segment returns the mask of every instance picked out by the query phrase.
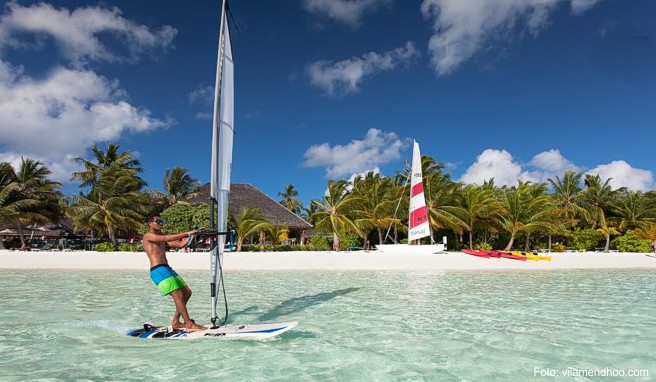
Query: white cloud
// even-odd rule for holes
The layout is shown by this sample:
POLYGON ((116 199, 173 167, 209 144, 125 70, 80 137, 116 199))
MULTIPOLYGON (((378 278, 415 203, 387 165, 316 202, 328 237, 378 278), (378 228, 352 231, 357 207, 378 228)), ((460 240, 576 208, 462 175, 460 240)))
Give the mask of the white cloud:
POLYGON ((42 161, 52 172, 52 178, 66 183, 72 172, 79 170, 70 158, 85 155, 86 149, 97 142, 118 140, 125 132, 145 132, 170 125, 172 121, 165 121, 152 117, 149 110, 131 104, 126 93, 116 80, 111 80, 85 68, 83 64, 93 60, 112 61, 135 60, 142 52, 169 48, 177 31, 168 25, 155 32, 144 26, 123 18, 118 8, 86 7, 70 11, 64 8, 57 9, 43 2, 25 8, 11 0, 0 17, 0 160, 18 164, 21 156, 42 161), (9 63, 2 55, 9 48, 40 48, 39 44, 25 43, 33 35, 40 44, 53 41, 70 63, 70 67, 55 66, 48 72, 36 78, 25 72, 22 66, 9 63), (101 41, 109 36, 114 48, 123 50, 124 54, 115 54, 101 41))
POLYGON ((571 4, 572 12, 575 14, 579 14, 584 12, 593 7, 597 3, 601 1, 602 0, 571 0, 571 4))
POLYGON ((307 167, 325 167, 327 178, 337 178, 365 173, 371 170, 376 170, 380 164, 384 164, 400 159, 400 151, 406 144, 394 133, 385 133, 372 127, 366 134, 363 140, 352 140, 348 145, 336 145, 332 147, 327 143, 311 146, 304 154, 305 160, 303 164, 307 167))
POLYGON ((56 68, 47 77, 37 80, 23 74, 8 63, 0 61, 0 81, 0 151, 5 158, 18 158, 22 155, 50 164, 52 172, 70 170, 70 156, 83 156, 86 148, 98 141, 110 141, 118 139, 124 132, 145 132, 168 125, 170 122, 159 120, 151 117, 149 110, 136 107, 126 101, 125 93, 118 85, 118 81, 111 81, 90 71, 56 68))
POLYGON ((334 20, 354 27, 360 25, 363 17, 366 12, 372 11, 380 8, 389 6, 392 0, 304 0, 304 6, 306 10, 312 13, 323 15, 334 20))
POLYGON ((469 167, 459 181, 469 184, 477 184, 482 185, 486 180, 494 179, 495 186, 502 186, 507 185, 511 186, 517 184, 517 180, 522 177, 522 169, 520 165, 514 161, 512 156, 508 151, 504 150, 486 149, 477 157, 476 162, 469 167))
POLYGON ((207 85, 203 83, 198 85, 188 96, 191 103, 197 103, 205 105, 212 105, 214 101, 214 87, 207 85))
POLYGON ((557 176, 562 176, 567 171, 581 172, 583 170, 564 157, 562 155, 559 150, 555 149, 536 154, 526 166, 534 168, 533 170, 527 170, 522 180, 530 180, 539 183, 546 182, 549 178, 553 179, 557 176))
POLYGON ((652 190, 656 188, 654 181, 654 177, 651 171, 634 168, 626 162, 622 160, 617 160, 607 164, 599 165, 586 173, 594 175, 599 175, 602 180, 610 179, 610 184, 614 190, 621 187, 626 187, 632 190, 643 191, 652 190))
POLYGON ((630 189, 643 191, 656 189, 656 185, 652 171, 634 168, 624 161, 614 161, 608 164, 599 165, 591 170, 586 171, 561 155, 560 150, 554 149, 537 154, 527 163, 523 164, 516 162, 508 151, 502 150, 486 149, 478 156, 476 160, 466 171, 459 180, 467 184, 480 184, 493 178, 496 186, 510 186, 517 185, 518 180, 529 181, 536 183, 546 183, 549 178, 553 179, 557 176, 561 177, 566 171, 583 172, 599 176, 604 180, 611 178, 610 184, 613 188, 626 187, 630 189))
POLYGON ((525 29, 535 36, 549 24, 549 16, 561 3, 570 3, 573 14, 579 14, 593 7, 599 0, 466 0, 424 0, 421 6, 421 10, 424 17, 433 21, 434 35, 430 38, 428 47, 432 64, 439 75, 447 75, 473 56, 484 47, 489 47, 491 41, 499 39, 516 29, 525 29))
POLYGON ((310 77, 312 84, 323 89, 330 95, 334 95, 338 93, 342 93, 347 94, 359 91, 359 85, 365 77, 369 77, 383 71, 389 71, 401 64, 406 64, 419 55, 419 53, 412 42, 407 42, 405 46, 380 54, 373 52, 366 53, 361 57, 356 57, 342 61, 336 62, 322 60, 309 65, 307 71, 310 77))
POLYGON ((0 19, 0 49, 9 46, 19 48, 26 44, 13 36, 17 34, 32 34, 40 36, 45 35, 53 38, 60 47, 63 54, 74 64, 82 64, 89 61, 110 61, 134 60, 144 51, 169 48, 178 30, 166 25, 157 31, 152 31, 147 27, 124 18, 118 8, 109 9, 98 6, 92 6, 71 11, 65 8, 56 8, 49 4, 39 3, 25 8, 12 0, 7 5, 7 11, 0 19), (101 35, 108 34, 118 38, 114 42, 119 41, 124 43, 124 47, 129 53, 128 57, 122 57, 108 50, 101 40, 101 35))

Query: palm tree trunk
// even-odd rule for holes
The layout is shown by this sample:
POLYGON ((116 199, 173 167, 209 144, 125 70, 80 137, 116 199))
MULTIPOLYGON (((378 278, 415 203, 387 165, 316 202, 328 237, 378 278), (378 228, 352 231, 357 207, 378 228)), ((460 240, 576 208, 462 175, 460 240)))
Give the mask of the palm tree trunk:
POLYGON ((552 236, 550 233, 548 236, 548 248, 549 252, 551 252, 552 244, 552 236))
POLYGON ((530 239, 530 233, 527 233, 526 237, 525 246, 525 251, 529 251, 530 239))
POLYGON ((505 248, 504 250, 506 251, 510 250, 512 246, 515 239, 515 233, 512 233, 509 242, 505 248))
POLYGON ((18 231, 21 243, 21 249, 25 249, 26 247, 26 245, 23 231, 22 226, 20 223, 18 226, 18 231))
POLYGON ((473 231, 469 231, 469 248, 470 250, 473 249, 473 231))
POLYGON ((610 238, 610 234, 606 234, 605 237, 606 235, 606 242, 604 251, 607 252, 609 251, 610 238))
POLYGON ((333 250, 338 251, 340 250, 340 246, 339 235, 335 232, 333 232, 333 250))
POLYGON ((110 240, 116 247, 117 243, 114 230, 114 229, 111 225, 109 226, 108 227, 108 235, 110 240))
POLYGON ((381 244, 382 246, 383 242, 382 229, 379 227, 377 227, 377 229, 379 240, 379 244, 381 244))

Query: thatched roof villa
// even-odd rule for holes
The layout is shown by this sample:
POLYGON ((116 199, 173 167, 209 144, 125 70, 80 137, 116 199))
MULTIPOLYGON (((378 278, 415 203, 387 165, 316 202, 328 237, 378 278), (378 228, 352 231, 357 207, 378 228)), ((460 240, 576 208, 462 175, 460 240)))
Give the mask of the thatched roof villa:
MULTIPOLYGON (((292 212, 270 197, 250 184, 242 183, 231 183, 231 190, 229 202, 229 213, 235 217, 242 208, 258 208, 268 222, 276 226, 286 226, 290 232, 290 238, 297 238, 302 242, 306 236, 307 231, 313 228, 311 224, 292 212)), ((202 204, 208 204, 210 196, 210 184, 206 183, 205 185, 201 186, 195 196, 186 200, 190 203, 195 205, 202 204)))

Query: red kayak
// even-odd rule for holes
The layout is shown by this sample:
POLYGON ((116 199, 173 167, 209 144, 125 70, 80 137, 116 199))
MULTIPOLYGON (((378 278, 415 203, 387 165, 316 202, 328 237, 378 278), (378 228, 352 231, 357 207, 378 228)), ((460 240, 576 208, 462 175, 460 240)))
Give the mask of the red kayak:
POLYGON ((491 250, 487 250, 489 251, 485 251, 488 253, 489 257, 497 258, 501 258, 502 257, 500 252, 499 251, 491 250))
POLYGON ((463 252, 463 253, 479 257, 488 258, 490 258, 488 251, 482 250, 472 250, 466 249, 461 251, 463 252))

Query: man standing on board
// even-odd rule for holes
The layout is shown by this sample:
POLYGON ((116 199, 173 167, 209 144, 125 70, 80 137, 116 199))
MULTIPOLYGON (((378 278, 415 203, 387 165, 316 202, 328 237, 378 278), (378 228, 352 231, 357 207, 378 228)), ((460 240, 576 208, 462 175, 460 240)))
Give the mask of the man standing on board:
POLYGON ((196 230, 188 231, 183 233, 167 235, 161 232, 161 228, 164 223, 159 214, 151 214, 146 217, 146 222, 148 226, 148 231, 143 237, 143 246, 150 262, 150 277, 164 295, 171 295, 174 301, 176 308, 171 325, 176 329, 183 329, 187 331, 194 331, 205 330, 206 328, 196 324, 189 316, 186 306, 192 294, 191 290, 184 281, 168 264, 165 249, 166 244, 173 248, 183 248, 187 243, 189 239, 189 235, 196 233, 196 230), (180 322, 181 316, 184 322, 180 322))

